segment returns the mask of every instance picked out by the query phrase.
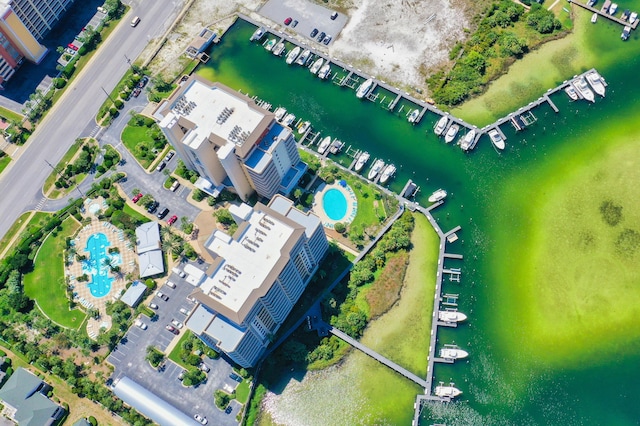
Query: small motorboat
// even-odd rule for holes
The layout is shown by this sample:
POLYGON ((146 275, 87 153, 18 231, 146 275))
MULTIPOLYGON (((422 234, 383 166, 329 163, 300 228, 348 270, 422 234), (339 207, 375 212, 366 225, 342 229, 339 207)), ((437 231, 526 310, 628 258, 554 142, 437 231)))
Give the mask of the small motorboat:
POLYGON ((597 21, 598 15, 597 13, 593 13, 592 17, 591 18, 591 23, 596 23, 597 21))
POLYGON ((428 201, 432 203, 437 202, 447 197, 447 192, 443 189, 439 189, 435 191, 429 196, 428 201))
POLYGON ((448 143, 452 142, 455 138, 459 130, 459 126, 458 124, 454 124, 449 127, 449 128, 445 136, 445 142, 448 143))
POLYGON ((415 123, 418 117, 419 117, 420 111, 417 109, 415 109, 409 114, 407 119, 409 123, 415 123))
POLYGON ((303 134, 308 130, 310 126, 310 122, 308 121, 306 121, 299 125, 297 130, 299 134, 303 134))
POLYGON ((446 116, 442 116, 436 124, 435 128, 434 129, 434 133, 439 136, 443 133, 448 123, 448 119, 446 116))

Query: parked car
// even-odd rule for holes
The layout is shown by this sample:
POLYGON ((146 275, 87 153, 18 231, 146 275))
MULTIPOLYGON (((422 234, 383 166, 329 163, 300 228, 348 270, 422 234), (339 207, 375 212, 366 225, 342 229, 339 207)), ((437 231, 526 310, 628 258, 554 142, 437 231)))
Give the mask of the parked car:
POLYGON ((141 89, 140 88, 136 88, 132 93, 133 97, 137 98, 141 93, 141 89))
POLYGON ((176 335, 179 334, 179 330, 178 330, 174 327, 171 325, 167 325, 166 324, 165 329, 171 332, 176 335))
POLYGON ((166 285, 171 288, 174 289, 176 288, 176 284, 171 281, 167 281, 165 285, 166 285))
POLYGON ((328 35, 323 39, 323 44, 326 45, 328 45, 332 39, 332 36, 328 35))
POLYGON ((164 219, 169 212, 169 210, 168 208, 164 208, 164 209, 160 211, 157 215, 158 218, 160 219, 164 219))
POLYGON ((180 313, 181 313, 187 316, 190 315, 191 311, 186 309, 187 308, 180 308, 180 313))
POLYGON ((334 20, 339 16, 338 12, 333 12, 330 17, 332 19, 330 20, 334 20))
POLYGON ((158 305, 154 303, 150 303, 149 306, 152 309, 156 310, 158 309, 158 305))
POLYGON ((292 19, 291 17, 287 17, 284 21, 284 24, 288 26, 290 23, 291 25, 292 19))
POLYGON ((166 166, 166 164, 163 160, 161 163, 160 162, 156 168, 156 171, 159 172, 161 172, 166 166))
POLYGON ((143 330, 145 330, 147 329, 147 325, 139 319, 136 319, 135 324, 137 326, 143 330))
POLYGON ((167 162, 175 155, 175 151, 171 150, 166 154, 164 161, 167 162))
POLYGON ((179 218, 175 215, 173 215, 169 220, 168 218, 167 224, 170 225, 174 224, 177 220, 179 218))
POLYGON ((202 362, 199 366, 199 369, 204 372, 208 372, 207 373, 210 371, 210 367, 203 363, 202 362))
POLYGON ((137 203, 143 196, 143 194, 141 193, 139 193, 132 198, 133 203, 137 203))
POLYGON ((175 180, 177 181, 174 181, 170 188, 171 191, 174 192, 175 192, 180 185, 179 181, 175 180))
POLYGON ((194 419, 203 425, 206 425, 208 422, 208 420, 204 417, 199 414, 195 414, 194 417, 194 419))
POLYGON ((169 297, 165 294, 159 291, 157 291, 155 295, 164 301, 168 301, 169 299, 169 297))
POLYGON ((230 403, 225 410, 225 412, 226 414, 230 414, 233 410, 233 408, 230 403))
POLYGON ((180 278, 184 278, 186 277, 186 273, 181 269, 177 267, 173 267, 172 270, 173 273, 177 274, 180 278))
POLYGON ((187 372, 187 370, 183 370, 179 373, 178 378, 178 380, 182 381, 184 377, 187 372))
POLYGON ((326 33, 325 32, 321 32, 318 36, 316 40, 319 42, 322 42, 326 35, 326 33))
POLYGON ((147 209, 147 212, 150 213, 155 213, 159 205, 159 202, 157 201, 153 201, 149 206, 147 209))
POLYGON ((317 33, 318 35, 318 30, 319 29, 315 28, 311 31, 310 36, 312 38, 316 37, 317 33))
POLYGON ((241 383, 243 380, 244 379, 240 376, 234 373, 230 373, 229 377, 233 380, 239 383, 241 383))
POLYGON ((72 43, 69 43, 68 46, 68 48, 73 49, 71 50, 77 51, 78 49, 79 48, 72 43))
POLYGON ((171 324, 177 328, 180 329, 183 327, 183 324, 180 322, 174 319, 172 319, 171 324))
POLYGON ((142 77, 138 84, 138 88, 144 88, 144 86, 148 83, 149 79, 146 75, 142 77))
POLYGON ((294 20, 291 25, 292 28, 295 28, 298 24, 298 20, 294 20))

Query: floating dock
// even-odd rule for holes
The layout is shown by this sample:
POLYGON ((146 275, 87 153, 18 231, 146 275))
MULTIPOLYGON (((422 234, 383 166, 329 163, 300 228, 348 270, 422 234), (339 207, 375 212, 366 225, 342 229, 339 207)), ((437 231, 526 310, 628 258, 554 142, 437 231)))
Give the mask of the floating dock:
POLYGON ((611 21, 619 24, 623 26, 629 26, 633 31, 637 28, 639 21, 637 18, 632 25, 627 21, 623 20, 601 10, 583 3, 573 0, 567 0, 569 3, 574 4, 600 16, 611 21))

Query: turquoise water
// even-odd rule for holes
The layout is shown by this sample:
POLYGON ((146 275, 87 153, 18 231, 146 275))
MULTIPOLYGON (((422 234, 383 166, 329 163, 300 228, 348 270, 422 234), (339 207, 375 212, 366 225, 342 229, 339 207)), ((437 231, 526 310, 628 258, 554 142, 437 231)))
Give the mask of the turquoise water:
POLYGON ((325 212, 329 218, 335 221, 339 221, 343 219, 347 212, 347 200, 340 190, 333 188, 326 191, 323 196, 322 200, 323 208, 325 212))
MULTIPOLYGON (((414 127, 405 118, 412 105, 402 100, 393 112, 386 109, 390 95, 381 91, 377 102, 356 99, 354 91, 313 77, 307 70, 287 65, 248 39, 255 28, 239 20, 211 51, 211 61, 196 71, 203 76, 286 108, 300 118, 311 122, 314 129, 342 140, 349 145, 396 165, 399 170, 389 189, 399 193, 409 177, 422 187, 416 199, 426 206, 426 197, 441 186, 449 192, 446 203, 433 212, 444 231, 461 224, 460 240, 451 246, 451 252, 464 254, 464 261, 446 266, 462 267, 462 283, 443 282, 443 292, 460 294, 459 309, 469 315, 468 322, 454 330, 445 329, 438 335, 440 343, 456 343, 471 353, 468 360, 451 365, 435 364, 435 381, 454 382, 464 393, 457 404, 431 406, 424 410, 425 421, 453 424, 577 425, 581 424, 634 425, 640 418, 640 372, 640 342, 607 337, 592 344, 606 347, 606 353, 588 353, 579 359, 551 346, 544 358, 526 348, 530 327, 522 313, 529 307, 530 285, 519 272, 520 264, 526 257, 538 207, 542 208, 553 183, 560 185, 577 165, 586 165, 598 159, 601 153, 640 138, 636 129, 640 114, 640 87, 637 83, 637 71, 640 67, 640 44, 636 32, 628 43, 619 42, 620 27, 599 20, 590 30, 588 43, 597 61, 592 64, 608 80, 607 97, 592 104, 570 101, 563 92, 551 97, 561 112, 555 113, 547 104, 533 110, 538 122, 520 134, 508 125, 501 127, 507 137, 507 150, 498 155, 485 136, 469 155, 437 138, 431 129, 439 117, 429 113, 414 127)), ((391 424, 410 424, 413 413, 393 414, 391 424)), ((344 152, 335 159, 347 167, 352 160, 344 152)), ((629 185, 630 196, 640 198, 636 185, 629 185)), ((327 393, 322 406, 330 407, 333 394, 327 393)), ((640 0, 623 6, 640 10, 640 0)), ((626 308, 624 292, 616 309, 626 308)), ((345 75, 342 69, 332 69, 333 76, 345 75)), ((640 162, 638 156, 631 156, 627 161, 640 162)), ((611 285, 604 276, 601 286, 611 285)), ((632 274, 640 279, 637 269, 632 274)))
POLYGON ((106 248, 111 245, 106 235, 102 233, 97 233, 90 236, 87 242, 87 246, 85 250, 89 253, 89 259, 84 261, 82 265, 83 272, 92 275, 92 280, 88 285, 92 296, 96 298, 104 297, 110 292, 112 284, 113 278, 108 276, 109 271, 109 267, 104 264, 104 259, 111 259, 112 264, 117 265, 121 264, 121 259, 119 254, 109 255, 106 248))

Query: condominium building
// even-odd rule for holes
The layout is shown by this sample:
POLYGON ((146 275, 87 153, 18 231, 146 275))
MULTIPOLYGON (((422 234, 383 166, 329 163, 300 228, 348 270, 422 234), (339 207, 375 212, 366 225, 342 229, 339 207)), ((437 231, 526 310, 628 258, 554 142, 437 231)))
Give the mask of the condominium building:
POLYGON ((47 52, 47 48, 39 43, 55 25, 72 4, 74 0, 0 0, 0 86, 12 76, 24 59, 39 64, 47 52))
POLYGON ((295 208, 290 200, 277 194, 267 206, 259 203, 253 208, 245 204, 231 207, 230 211, 240 226, 232 237, 217 229, 206 242, 206 247, 215 259, 203 281, 190 296, 198 303, 186 321, 186 326, 208 345, 218 351, 222 351, 242 367, 254 366, 267 347, 272 337, 286 318, 311 279, 328 248, 328 242, 319 218, 310 212, 305 213, 295 208))
POLYGON ((224 187, 237 193, 244 201, 255 191, 260 197, 271 198, 277 193, 288 195, 305 172, 306 166, 300 159, 291 129, 280 125, 273 114, 257 105, 254 100, 219 83, 212 83, 198 76, 193 76, 182 83, 169 99, 159 105, 154 115, 167 138, 187 167, 198 172, 201 177, 195 186, 214 196, 224 187))

